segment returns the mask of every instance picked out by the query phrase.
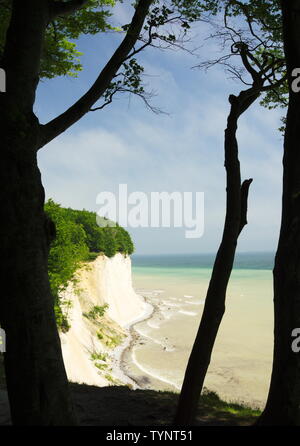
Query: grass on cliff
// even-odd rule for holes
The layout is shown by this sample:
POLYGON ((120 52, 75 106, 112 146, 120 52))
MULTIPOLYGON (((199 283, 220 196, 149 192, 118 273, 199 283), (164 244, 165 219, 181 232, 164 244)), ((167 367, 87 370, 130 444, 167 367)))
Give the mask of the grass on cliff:
MULTIPOLYGON (((177 404, 178 398, 178 393, 167 391, 143 390, 132 390, 127 386, 120 386, 98 387, 72 383, 71 388, 79 421, 81 425, 139 426, 162 426, 172 425, 172 422, 177 404)), ((250 408, 246 405, 222 401, 215 392, 205 390, 200 399, 195 425, 210 426, 226 425, 231 426, 245 426, 254 424, 257 418, 261 414, 259 410, 250 408)))
MULTIPOLYGON (((117 426, 164 426, 171 425, 178 399, 178 393, 167 391, 143 390, 132 390, 128 386, 116 385, 105 387, 99 387, 82 384, 70 383, 70 387, 80 425, 98 426, 102 425, 117 426)), ((195 425, 208 426, 245 426, 254 424, 261 411, 251 408, 246 405, 222 401, 215 392, 204 390, 199 403, 195 425)), ((3 356, 0 354, 0 426, 8 417, 9 411, 5 389, 5 378, 3 366, 3 356)))

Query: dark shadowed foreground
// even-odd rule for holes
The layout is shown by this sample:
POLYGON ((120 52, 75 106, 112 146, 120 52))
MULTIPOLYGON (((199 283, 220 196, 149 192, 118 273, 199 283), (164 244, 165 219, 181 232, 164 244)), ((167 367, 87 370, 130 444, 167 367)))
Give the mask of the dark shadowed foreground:
MULTIPOLYGON (((160 392, 152 390, 132 390, 125 386, 98 387, 81 384, 70 384, 80 425, 89 426, 127 426, 168 425, 172 423, 178 398, 178 394, 170 392, 160 392)), ((214 392, 205 392, 200 401, 196 422, 197 425, 220 425, 243 426, 253 424, 260 412, 235 404, 222 402, 214 392)), ((6 391, 0 389, 0 425, 10 424, 9 408, 6 391)))

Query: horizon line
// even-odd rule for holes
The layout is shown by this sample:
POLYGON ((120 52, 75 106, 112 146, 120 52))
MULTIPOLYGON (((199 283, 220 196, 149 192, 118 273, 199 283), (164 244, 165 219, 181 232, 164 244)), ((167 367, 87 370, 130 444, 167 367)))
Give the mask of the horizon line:
MULTIPOLYGON (((218 252, 213 252, 185 253, 136 253, 135 252, 130 256, 168 256, 175 255, 173 256, 181 255, 185 255, 189 256, 194 255, 216 255, 217 253, 218 252)), ((265 251, 240 251, 236 253, 236 255, 243 254, 270 254, 275 255, 276 251, 267 250, 265 251)))

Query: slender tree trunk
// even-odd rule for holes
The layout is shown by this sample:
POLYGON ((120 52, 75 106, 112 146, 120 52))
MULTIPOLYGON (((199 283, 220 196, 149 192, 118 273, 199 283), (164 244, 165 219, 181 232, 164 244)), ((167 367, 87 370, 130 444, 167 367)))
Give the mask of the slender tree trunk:
POLYGON ((278 425, 300 425, 300 353, 293 352, 291 346, 293 340, 292 335, 292 329, 300 327, 300 189, 300 93, 292 90, 291 85, 293 81, 292 72, 294 68, 300 68, 300 0, 282 1, 284 40, 290 86, 290 96, 284 144, 282 217, 280 235, 273 274, 274 278, 274 315, 275 319, 273 368, 269 394, 265 409, 257 424, 278 425))
POLYGON ((238 156, 238 146, 236 138, 237 125, 238 119, 242 112, 259 96, 251 90, 240 93, 239 97, 230 96, 231 109, 228 119, 225 135, 225 165, 227 176, 227 202, 225 223, 222 240, 215 261, 200 324, 186 370, 174 423, 176 425, 188 425, 193 423, 204 381, 210 362, 212 352, 218 331, 225 309, 226 290, 232 269, 239 234, 246 223, 248 190, 252 180, 246 180, 241 186, 240 166, 238 156))

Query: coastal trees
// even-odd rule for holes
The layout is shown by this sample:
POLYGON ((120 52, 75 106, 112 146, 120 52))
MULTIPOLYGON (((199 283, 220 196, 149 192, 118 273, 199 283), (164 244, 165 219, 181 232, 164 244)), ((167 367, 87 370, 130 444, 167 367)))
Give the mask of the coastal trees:
MULTIPOLYGON (((284 84, 286 75, 282 75, 285 63, 276 47, 270 47, 267 40, 258 37, 254 30, 253 18, 249 13, 249 9, 242 9, 249 26, 250 38, 246 39, 242 32, 228 25, 228 12, 225 7, 224 27, 220 33, 225 41, 228 39, 232 41, 231 54, 239 54, 244 70, 250 75, 251 83, 248 89, 242 91, 237 96, 229 95, 230 108, 225 135, 225 164, 227 180, 226 194, 227 200, 225 221, 222 239, 214 264, 200 324, 188 362, 181 391, 174 421, 176 425, 187 425, 193 423, 200 395, 209 365, 214 344, 225 309, 226 290, 232 269, 238 238, 247 221, 247 202, 248 192, 252 179, 246 180, 241 184, 240 166, 238 156, 238 145, 236 136, 238 119, 256 100, 264 92, 270 92, 276 95, 276 90, 284 84)), ((208 64, 223 63, 230 67, 230 72, 245 83, 239 70, 228 64, 229 55, 208 64)))
POLYGON ((82 226, 78 225, 70 219, 65 218, 63 210, 60 205, 51 200, 45 204, 45 211, 47 215, 55 225, 56 238, 52 241, 48 261, 48 272, 51 290, 54 301, 54 308, 57 325, 61 330, 66 331, 70 327, 62 309, 59 294, 67 285, 68 281, 72 279, 74 273, 82 260, 85 260, 88 256, 89 249, 86 243, 87 236, 82 226))
POLYGON ((189 21, 198 18, 198 1, 172 0, 167 8, 166 3, 153 0, 140 0, 135 2, 131 22, 123 26, 121 42, 86 93, 64 112, 46 124, 41 124, 33 111, 37 86, 41 77, 48 78, 63 74, 74 75, 80 68, 76 46, 69 40, 78 38, 80 34, 94 34, 110 28, 107 22, 108 15, 102 7, 115 4, 113 0, 3 0, 0 4, 1 19, 0 34, 0 66, 5 70, 7 82, 6 91, 0 95, 1 134, 0 193, 0 205, 4 216, 1 220, 0 242, 2 258, 6 260, 0 274, 2 286, 6 291, 0 297, 0 325, 6 330, 7 350, 5 357, 5 369, 13 424, 38 425, 74 424, 75 418, 68 391, 68 387, 54 315, 53 302, 47 272, 48 255, 50 243, 55 235, 54 224, 44 213, 44 191, 37 163, 37 151, 61 134, 91 110, 103 109, 118 92, 133 92, 145 98, 140 79, 141 70, 135 59, 136 55, 149 45, 155 46, 154 41, 163 43, 167 49, 177 39, 165 26, 176 23, 183 32, 187 30, 189 21), (103 104, 96 104, 103 97, 103 104))

